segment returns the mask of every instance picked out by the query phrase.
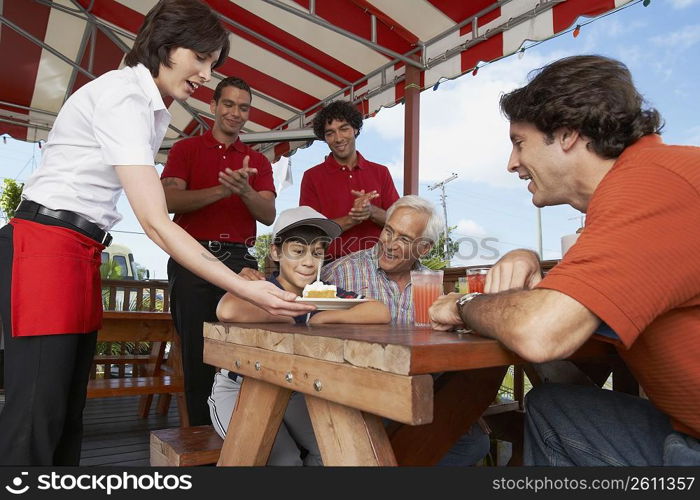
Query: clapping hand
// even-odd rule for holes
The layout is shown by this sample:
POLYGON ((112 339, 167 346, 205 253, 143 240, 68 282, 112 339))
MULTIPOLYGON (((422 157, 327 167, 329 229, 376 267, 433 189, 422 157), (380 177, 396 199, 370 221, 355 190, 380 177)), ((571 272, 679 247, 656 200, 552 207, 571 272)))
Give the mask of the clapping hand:
POLYGON ((243 160, 243 167, 240 169, 234 170, 227 168, 223 171, 219 172, 219 183, 230 192, 229 196, 232 194, 243 196, 253 190, 248 181, 249 177, 252 175, 257 174, 257 169, 249 167, 250 156, 246 156, 243 160))
POLYGON ((364 190, 356 191, 358 190, 351 190, 351 192, 356 198, 353 203, 353 206, 348 214, 355 222, 359 223, 370 218, 372 211, 372 205, 370 201, 380 196, 375 189, 367 194, 364 190))

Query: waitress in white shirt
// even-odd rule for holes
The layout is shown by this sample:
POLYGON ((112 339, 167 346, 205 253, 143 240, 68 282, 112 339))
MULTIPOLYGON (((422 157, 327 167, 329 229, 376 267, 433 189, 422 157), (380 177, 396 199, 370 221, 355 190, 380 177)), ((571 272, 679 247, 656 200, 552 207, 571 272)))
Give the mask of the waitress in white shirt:
POLYGON ((111 240, 108 230, 122 218, 115 208, 122 188, 147 236, 185 267, 214 284, 278 314, 295 316, 309 311, 309 307, 293 302, 295 296, 265 281, 245 281, 212 256, 168 217, 163 191, 153 162, 171 118, 162 97, 184 101, 211 77, 211 70, 224 62, 229 50, 228 34, 209 7, 197 0, 162 0, 148 13, 122 70, 110 71, 76 91, 66 102, 58 116, 44 148, 40 167, 27 181, 15 218, 0 230, 0 308, 6 352, 5 375, 6 402, 0 417, 0 465, 79 465, 83 413, 90 365, 94 354, 97 330, 101 327, 102 311, 99 268, 101 251, 111 240))

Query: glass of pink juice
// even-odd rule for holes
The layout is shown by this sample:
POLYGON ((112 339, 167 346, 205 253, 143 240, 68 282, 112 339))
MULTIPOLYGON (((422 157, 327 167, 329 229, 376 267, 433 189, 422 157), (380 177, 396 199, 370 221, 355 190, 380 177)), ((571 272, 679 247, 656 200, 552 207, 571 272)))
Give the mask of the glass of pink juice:
POLYGON ((468 283, 468 292, 471 293, 475 292, 484 293, 485 281, 489 268, 487 267, 480 267, 478 268, 471 268, 466 271, 468 283))
POLYGON ((438 297, 443 294, 443 271, 422 270, 420 271, 411 271, 412 296, 414 315, 414 324, 417 326, 430 326, 430 320, 428 312, 429 308, 438 297))

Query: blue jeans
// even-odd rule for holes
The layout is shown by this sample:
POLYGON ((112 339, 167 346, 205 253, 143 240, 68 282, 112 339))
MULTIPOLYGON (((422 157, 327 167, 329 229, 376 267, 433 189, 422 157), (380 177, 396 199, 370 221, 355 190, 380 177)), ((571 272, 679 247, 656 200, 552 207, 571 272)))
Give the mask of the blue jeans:
POLYGON ((490 441, 489 437, 481 428, 478 423, 474 423, 466 433, 460 437, 457 441, 443 457, 437 465, 440 466, 472 466, 479 462, 483 457, 487 455, 490 449, 490 441))
POLYGON ((524 459, 526 465, 575 466, 625 466, 700 465, 700 444, 698 440, 674 431, 668 417, 652 405, 648 400, 622 393, 592 387, 557 384, 542 384, 528 393, 526 400, 524 459))

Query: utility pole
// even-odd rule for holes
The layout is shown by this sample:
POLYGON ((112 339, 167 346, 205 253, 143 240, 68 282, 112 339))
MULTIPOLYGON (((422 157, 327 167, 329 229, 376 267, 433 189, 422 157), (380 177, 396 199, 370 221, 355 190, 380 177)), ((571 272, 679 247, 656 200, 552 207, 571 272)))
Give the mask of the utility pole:
POLYGON ((543 248, 542 227, 541 208, 536 206, 537 224, 537 235, 538 253, 540 260, 543 260, 543 248))
POLYGON ((448 267, 450 264, 450 260, 451 259, 447 258, 448 254, 448 226, 447 211, 445 187, 446 184, 456 179, 459 176, 453 172, 451 176, 438 183, 428 186, 428 189, 432 191, 437 188, 441 188, 441 194, 440 198, 443 209, 445 227, 444 228, 444 255, 447 260, 448 267))

